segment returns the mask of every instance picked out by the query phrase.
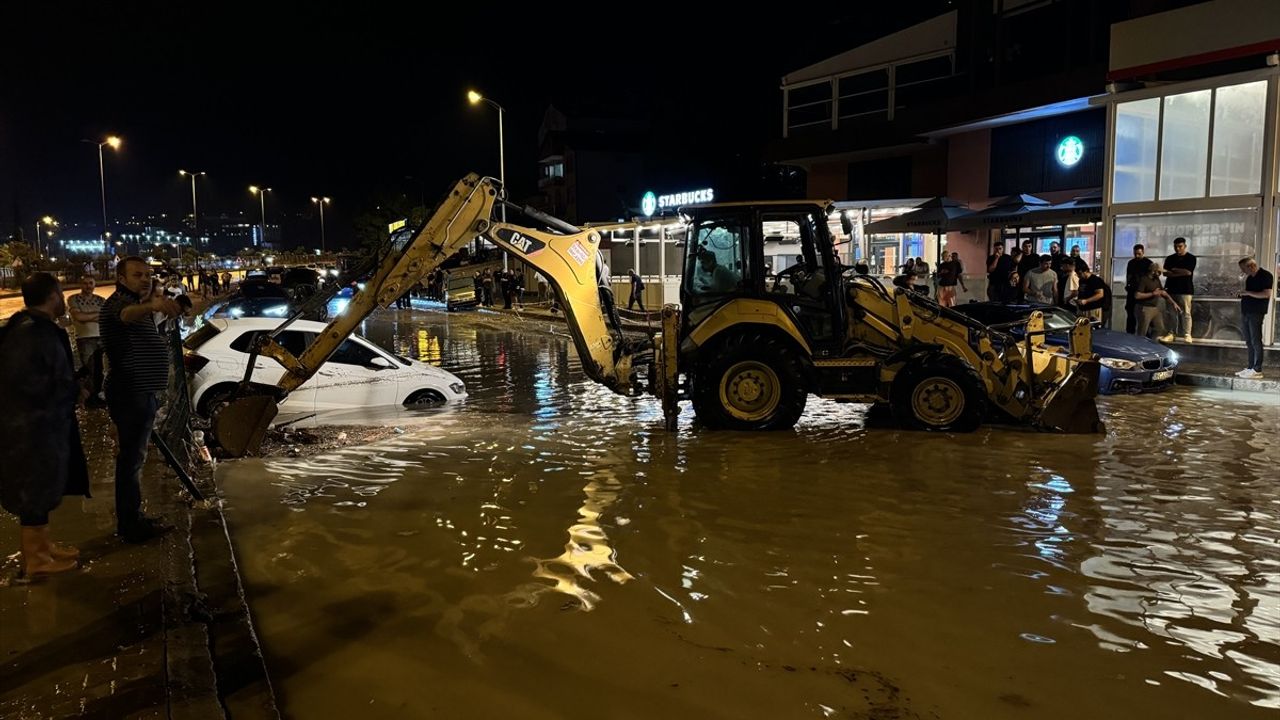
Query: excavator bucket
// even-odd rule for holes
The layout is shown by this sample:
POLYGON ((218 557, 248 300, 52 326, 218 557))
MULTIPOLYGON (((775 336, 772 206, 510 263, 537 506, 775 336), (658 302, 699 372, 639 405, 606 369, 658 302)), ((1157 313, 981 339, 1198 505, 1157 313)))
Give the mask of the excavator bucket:
POLYGON ((277 401, 272 395, 258 394, 236 399, 215 413, 212 424, 213 434, 229 457, 237 458, 257 452, 264 438, 268 428, 278 411, 277 401))
POLYGON ((1034 425, 1044 430, 1067 433, 1096 433, 1106 431, 1095 406, 1098 392, 1100 366, 1097 362, 1087 361, 1078 363, 1066 378, 1043 399, 1040 410, 1034 420, 1034 425))

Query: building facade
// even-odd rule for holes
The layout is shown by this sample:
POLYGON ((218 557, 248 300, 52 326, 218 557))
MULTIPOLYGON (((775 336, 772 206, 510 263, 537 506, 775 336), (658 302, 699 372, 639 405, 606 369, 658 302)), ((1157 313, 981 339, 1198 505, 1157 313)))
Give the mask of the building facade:
MULTIPOLYGON (((1109 145, 1105 189, 1104 239, 1114 284, 1120 285, 1135 244, 1144 244, 1147 255, 1160 261, 1172 251, 1173 238, 1186 237, 1190 253, 1196 255, 1192 337, 1201 342, 1232 345, 1242 340, 1237 293, 1244 287, 1238 259, 1254 256, 1262 267, 1277 271, 1280 195, 1277 153, 1280 82, 1280 7, 1266 0, 1216 0, 1117 24, 1112 28, 1108 93, 1094 102, 1106 111, 1109 145)), ((1272 310, 1264 329, 1264 341, 1274 346, 1280 339, 1280 327, 1273 296, 1272 310)))

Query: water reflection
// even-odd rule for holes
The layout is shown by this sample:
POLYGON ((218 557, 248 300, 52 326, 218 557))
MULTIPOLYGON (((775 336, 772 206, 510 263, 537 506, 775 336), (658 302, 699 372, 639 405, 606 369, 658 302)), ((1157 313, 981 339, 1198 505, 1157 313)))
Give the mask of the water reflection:
POLYGON ((657 403, 620 398, 586 381, 566 341, 538 327, 514 329, 495 316, 385 313, 364 328, 371 340, 439 364, 463 378, 471 394, 466 405, 386 443, 300 460, 243 463, 223 468, 231 522, 267 650, 291 716, 438 714, 453 717, 564 717, 592 707, 620 717, 954 716, 959 717, 1260 717, 1280 706, 1280 498, 1274 482, 1280 414, 1272 398, 1178 392, 1153 397, 1109 399, 1106 437, 1059 436, 995 429, 957 438, 865 429, 863 407, 814 402, 795 433, 704 433, 684 413, 678 433, 663 433, 657 403), (373 608, 356 633, 345 626, 344 603, 373 608), (424 676, 433 684, 429 704, 419 694, 424 676))

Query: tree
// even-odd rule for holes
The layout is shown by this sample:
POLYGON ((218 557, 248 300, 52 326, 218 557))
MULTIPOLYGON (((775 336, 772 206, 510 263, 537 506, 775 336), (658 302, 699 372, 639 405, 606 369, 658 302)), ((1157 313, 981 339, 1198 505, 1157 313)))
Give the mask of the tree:
POLYGON ((402 219, 406 220, 409 227, 417 228, 425 222, 429 214, 429 209, 402 194, 386 193, 376 202, 374 208, 358 214, 354 221, 354 238, 359 244, 359 253, 366 254, 373 252, 387 240, 390 234, 388 228, 391 223, 402 219))

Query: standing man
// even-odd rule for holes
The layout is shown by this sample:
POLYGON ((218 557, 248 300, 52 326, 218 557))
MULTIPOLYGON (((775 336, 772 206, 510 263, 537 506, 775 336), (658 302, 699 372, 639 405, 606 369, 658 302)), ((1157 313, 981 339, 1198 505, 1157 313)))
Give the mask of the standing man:
POLYGON ((1022 255, 1017 265, 1017 272, 1020 278, 1025 279, 1034 271, 1040 267, 1040 255, 1034 252, 1034 242, 1031 240, 1024 240, 1022 244, 1022 255))
POLYGON ((47 273, 36 273, 23 283, 22 290, 25 308, 15 313, 0 331, 0 423, 0 506, 19 518, 22 573, 27 576, 65 572, 76 567, 77 549, 52 542, 49 535, 49 514, 67 494, 89 497, 89 479, 74 408, 82 392, 74 376, 71 349, 66 334, 55 322, 67 311, 63 293, 56 280, 47 273))
POLYGON ((1093 273, 1086 263, 1080 271, 1081 279, 1076 304, 1079 314, 1088 317, 1092 320, 1102 322, 1104 326, 1109 324, 1110 316, 1110 310, 1112 302, 1110 285, 1104 279, 1093 273))
POLYGON ((1082 274, 1089 264, 1081 257, 1079 245, 1073 245, 1070 252, 1070 261, 1074 263, 1075 269, 1077 274, 1082 274))
POLYGON ((1054 305, 1057 298, 1058 277, 1052 268, 1052 257, 1047 254, 1038 256, 1039 262, 1038 268, 1028 273, 1023 281, 1023 289, 1026 299, 1030 302, 1041 305, 1054 305))
POLYGON ((1061 299, 1059 303, 1062 307, 1070 309, 1074 306, 1074 301, 1078 296, 1080 288, 1080 277, 1077 273, 1075 261, 1068 258, 1061 263, 1059 275, 1059 295, 1061 299))
POLYGON ((988 256, 987 263, 987 297, 990 302, 1006 302, 1006 289, 1009 283, 1009 276, 1014 267, 1013 262, 1009 256, 1005 255, 1003 243, 997 243, 993 249, 993 254, 988 256))
POLYGON ((1051 260, 1051 268, 1057 273, 1061 272, 1061 265, 1067 256, 1061 252, 1059 243, 1055 242, 1051 242, 1049 248, 1049 253, 1051 260))
POLYGON ((1187 240, 1183 237, 1179 237, 1174 240, 1174 253, 1166 258, 1164 274, 1167 278, 1165 288, 1178 314, 1178 321, 1172 329, 1176 335, 1181 335, 1183 342, 1192 343, 1192 319, 1193 275, 1197 262, 1196 257, 1187 251, 1187 240))
POLYGON ((1263 321, 1271 303, 1271 296, 1275 282, 1272 274, 1267 270, 1261 268, 1254 258, 1248 257, 1239 260, 1239 266, 1246 276, 1244 291, 1239 294, 1245 339, 1248 351, 1248 366, 1235 375, 1247 379, 1258 379, 1264 377, 1261 371, 1263 356, 1262 331, 1263 321))
POLYGON ((1136 289, 1140 281, 1150 275, 1152 261, 1145 257, 1145 247, 1141 244, 1134 244, 1133 249, 1133 257, 1126 265, 1126 282, 1125 286, 1126 294, 1125 308, 1126 312, 1126 332, 1131 334, 1135 333, 1138 322, 1138 312, 1135 299, 1136 289))
POLYGON ((1147 337, 1148 332, 1154 325, 1157 341, 1164 343, 1172 341, 1174 334, 1166 332, 1161 299, 1168 299, 1168 293, 1162 288, 1160 280, 1161 268, 1153 263, 1148 263, 1149 269, 1147 276, 1138 279, 1134 294, 1135 306, 1138 311, 1136 333, 1141 337, 1147 337))
POLYGON ((103 377, 102 348, 99 329, 99 314, 105 301, 95 293, 96 281, 91 276, 84 276, 81 281, 81 292, 71 296, 69 304, 71 317, 76 336, 76 342, 82 370, 88 374, 90 381, 90 394, 87 403, 92 407, 100 407, 104 399, 102 395, 103 377))
POLYGON ((152 292, 152 269, 142 258, 130 256, 118 265, 116 291, 104 304, 100 317, 101 333, 110 367, 106 383, 106 395, 110 417, 117 428, 118 448, 115 469, 115 499, 118 534, 128 543, 143 543, 169 529, 141 512, 141 476, 150 437, 160 403, 160 394, 166 390, 170 371, 168 345, 155 324, 154 312, 172 318, 180 314, 178 303, 162 294, 152 292))
POLYGON ((638 304, 641 312, 646 312, 643 302, 643 296, 644 282, 634 269, 629 269, 628 273, 630 281, 630 292, 628 304, 628 310, 632 309, 634 305, 638 304))

